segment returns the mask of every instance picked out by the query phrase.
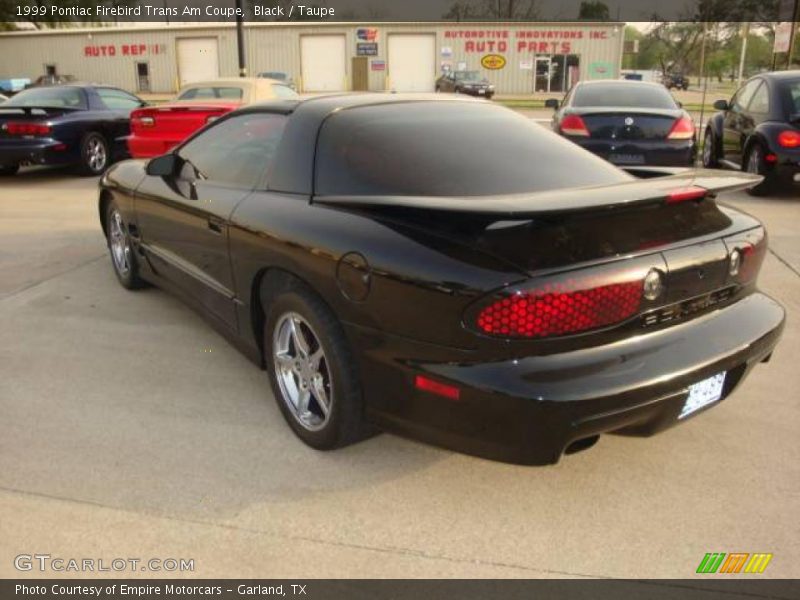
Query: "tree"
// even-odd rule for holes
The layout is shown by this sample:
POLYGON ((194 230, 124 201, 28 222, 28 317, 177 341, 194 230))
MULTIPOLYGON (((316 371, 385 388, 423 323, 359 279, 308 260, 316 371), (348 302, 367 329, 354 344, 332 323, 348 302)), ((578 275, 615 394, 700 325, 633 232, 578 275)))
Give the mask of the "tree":
POLYGON ((609 7, 603 2, 595 0, 593 1, 582 1, 580 5, 578 18, 579 20, 602 21, 606 21, 610 20, 609 7))
POLYGON ((505 20, 536 20, 539 15, 537 0, 460 0, 452 4, 446 13, 442 15, 442 19, 455 21, 488 20, 500 19, 505 20))

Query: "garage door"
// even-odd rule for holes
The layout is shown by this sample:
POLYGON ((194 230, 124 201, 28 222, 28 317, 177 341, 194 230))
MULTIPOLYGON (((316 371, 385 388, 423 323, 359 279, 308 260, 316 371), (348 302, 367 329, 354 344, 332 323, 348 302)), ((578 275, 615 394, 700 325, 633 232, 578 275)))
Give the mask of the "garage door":
POLYGON ((346 80, 346 51, 345 35, 308 35, 301 37, 301 60, 302 82, 303 91, 310 92, 329 92, 345 90, 346 80))
POLYGON ((177 40, 177 47, 178 69, 181 86, 188 83, 219 78, 218 46, 216 38, 187 38, 177 40))
POLYGON ((434 90, 436 74, 435 35, 419 34, 388 35, 388 75, 390 79, 391 89, 400 92, 426 92, 434 90))

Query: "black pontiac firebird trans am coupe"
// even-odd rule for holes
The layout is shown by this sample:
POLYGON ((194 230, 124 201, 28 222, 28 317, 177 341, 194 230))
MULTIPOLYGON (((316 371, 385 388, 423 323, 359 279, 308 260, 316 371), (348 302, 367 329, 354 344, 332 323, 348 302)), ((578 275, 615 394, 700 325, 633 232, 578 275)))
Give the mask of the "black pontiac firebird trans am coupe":
POLYGON ((682 421, 728 396, 756 363, 768 360, 783 329, 784 309, 754 287, 767 246, 765 230, 756 219, 715 202, 716 193, 755 185, 760 179, 753 174, 687 169, 620 169, 508 109, 475 99, 363 94, 267 103, 237 110, 196 134, 172 153, 148 161, 127 161, 110 168, 100 182, 99 211, 116 275, 126 289, 153 282, 191 303, 268 373, 275 398, 293 432, 314 449, 331 449, 356 441, 377 427, 476 455, 523 464, 552 464, 565 452, 589 445, 603 432, 621 431, 649 435, 682 421))

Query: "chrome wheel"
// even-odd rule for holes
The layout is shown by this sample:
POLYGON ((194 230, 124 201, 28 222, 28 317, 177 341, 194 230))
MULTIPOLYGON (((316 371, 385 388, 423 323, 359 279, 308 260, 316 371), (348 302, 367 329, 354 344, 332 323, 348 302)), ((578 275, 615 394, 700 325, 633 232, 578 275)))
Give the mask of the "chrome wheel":
POLYGON ((105 144, 103 140, 96 136, 92 136, 87 142, 85 151, 86 153, 86 165, 94 172, 100 172, 105 168, 107 160, 107 152, 105 144))
POLYGON ((324 351, 318 337, 308 322, 296 313, 290 312, 283 315, 277 320, 273 336, 273 358, 275 373, 283 401, 299 424, 308 431, 317 431, 323 428, 330 418, 333 399, 332 379, 324 351))
POLYGON ((754 147, 751 151, 749 155, 746 170, 750 173, 757 174, 761 174, 761 160, 760 151, 758 147, 754 147))
POLYGON ((125 276, 129 273, 131 263, 130 258, 131 252, 129 243, 121 216, 117 210, 112 211, 109 221, 109 245, 116 270, 121 276, 125 276))

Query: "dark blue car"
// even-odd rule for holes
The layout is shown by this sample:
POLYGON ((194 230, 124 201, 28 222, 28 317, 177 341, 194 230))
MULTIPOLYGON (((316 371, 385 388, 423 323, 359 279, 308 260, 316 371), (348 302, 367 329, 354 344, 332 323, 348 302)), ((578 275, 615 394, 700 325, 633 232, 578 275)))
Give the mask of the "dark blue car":
POLYGON ((748 191, 755 195, 764 195, 800 182, 800 70, 761 74, 750 79, 735 93, 730 101, 718 100, 714 105, 719 112, 710 119, 704 137, 703 163, 707 168, 724 167, 743 170, 764 176, 763 182, 748 191))
POLYGON ((130 112, 146 104, 139 98, 122 90, 108 86, 74 84, 31 89, 21 92, 0 106, 0 175, 14 175, 21 165, 73 165, 83 175, 97 175, 102 173, 113 160, 127 156, 125 138, 130 134, 130 112))

